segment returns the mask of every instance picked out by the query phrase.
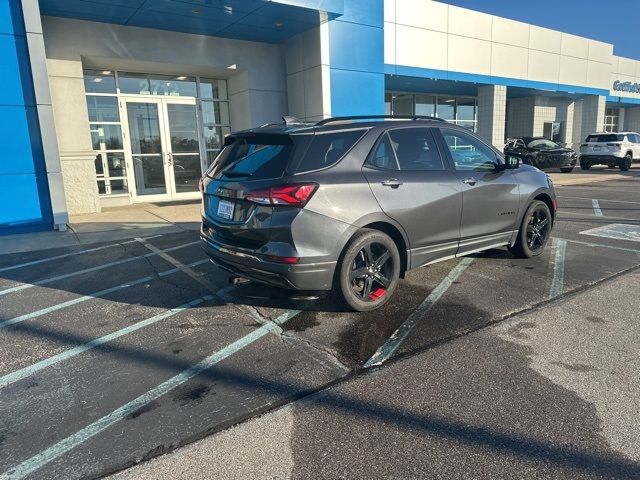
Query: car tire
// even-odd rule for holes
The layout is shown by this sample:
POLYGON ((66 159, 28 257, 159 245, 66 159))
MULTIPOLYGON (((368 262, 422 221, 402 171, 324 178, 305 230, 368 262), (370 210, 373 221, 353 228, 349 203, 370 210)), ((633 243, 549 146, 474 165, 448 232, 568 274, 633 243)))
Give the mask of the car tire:
POLYGON ((571 173, 573 171, 574 167, 565 167, 560 169, 562 173, 571 173))
POLYGON ((624 158, 620 163, 619 167, 621 171, 628 171, 631 167, 632 161, 632 157, 631 155, 627 153, 624 158))
POLYGON ((350 309, 361 312, 370 311, 380 307, 386 303, 393 294, 399 282, 401 263, 399 251, 394 241, 386 234, 377 230, 363 229, 352 238, 341 255, 336 268, 336 276, 334 284, 334 292, 350 309))
POLYGON ((591 168, 591 164, 588 161, 584 160, 580 160, 580 166, 582 170, 588 170, 591 168))
POLYGON ((517 258, 531 258, 539 255, 543 252, 550 237, 551 230, 553 226, 553 219, 549 208, 544 202, 535 200, 528 208, 524 216, 514 245, 509 247, 509 251, 517 258), (546 224, 543 228, 539 222, 546 220, 546 224), (530 227, 535 227, 531 230, 530 231, 530 227))

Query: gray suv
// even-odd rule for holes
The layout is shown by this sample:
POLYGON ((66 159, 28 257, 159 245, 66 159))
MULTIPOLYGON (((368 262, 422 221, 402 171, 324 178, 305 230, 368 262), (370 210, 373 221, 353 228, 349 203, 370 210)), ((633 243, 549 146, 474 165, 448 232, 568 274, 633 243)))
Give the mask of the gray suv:
POLYGON ((235 275, 277 287, 294 290, 332 290, 351 308, 362 312, 374 309, 388 301, 406 271, 428 264, 506 245, 516 257, 535 257, 545 249, 553 224, 557 205, 553 186, 546 174, 511 157, 506 157, 469 130, 431 117, 334 117, 310 125, 285 116, 284 124, 272 124, 227 136, 224 146, 201 182, 203 197, 201 240, 204 248, 214 262, 235 275))

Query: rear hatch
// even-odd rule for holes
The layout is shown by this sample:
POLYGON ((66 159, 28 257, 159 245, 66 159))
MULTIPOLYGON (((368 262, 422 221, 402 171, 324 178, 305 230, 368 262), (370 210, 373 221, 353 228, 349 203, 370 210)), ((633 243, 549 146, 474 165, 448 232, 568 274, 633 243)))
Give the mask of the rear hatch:
POLYGON ((356 131, 326 132, 306 131, 294 134, 280 133, 241 133, 227 138, 224 147, 207 172, 203 184, 203 204, 204 210, 203 233, 220 243, 255 250, 272 240, 291 243, 290 224, 318 188, 316 182, 296 181, 296 175, 328 167, 337 163, 366 131, 361 129, 356 131))
POLYGON ((585 141, 580 147, 580 153, 583 155, 609 155, 617 153, 621 151, 621 146, 625 135, 612 133, 607 133, 605 134, 597 134, 589 135, 585 141))

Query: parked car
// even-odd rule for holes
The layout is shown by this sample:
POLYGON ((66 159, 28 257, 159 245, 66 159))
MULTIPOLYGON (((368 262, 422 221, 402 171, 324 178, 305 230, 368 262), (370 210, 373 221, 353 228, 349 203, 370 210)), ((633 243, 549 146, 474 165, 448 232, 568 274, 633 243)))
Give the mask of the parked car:
POLYGON ((542 170, 544 169, 559 168, 564 173, 570 173, 578 162, 578 156, 576 152, 570 148, 563 147, 557 143, 542 137, 520 137, 522 138, 509 139, 504 148, 504 154, 517 157, 525 164, 534 166, 542 170))
POLYGON ((329 118, 314 124, 287 122, 234 133, 226 138, 223 148, 203 178, 202 246, 214 262, 235 275, 285 289, 300 290, 333 290, 350 308, 360 311, 372 310, 386 303, 407 271, 428 264, 506 245, 516 257, 532 257, 541 254, 548 241, 557 207, 553 184, 544 172, 506 156, 467 129, 431 117, 378 117, 329 118))
POLYGON ((630 169, 633 161, 640 159, 640 134, 633 132, 629 132, 611 133, 606 132, 602 133, 595 133, 588 136, 585 141, 580 147, 580 165, 583 170, 589 170, 591 166, 601 164, 606 165, 610 168, 619 167, 621 171, 626 171, 630 169))

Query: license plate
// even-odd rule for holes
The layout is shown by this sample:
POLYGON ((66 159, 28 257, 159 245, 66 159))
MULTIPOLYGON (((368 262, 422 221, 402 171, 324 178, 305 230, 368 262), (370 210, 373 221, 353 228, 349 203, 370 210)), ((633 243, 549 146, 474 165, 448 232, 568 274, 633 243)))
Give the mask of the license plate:
POLYGON ((219 217, 227 219, 232 219, 234 211, 234 203, 229 201, 220 200, 218 205, 217 214, 219 217))

